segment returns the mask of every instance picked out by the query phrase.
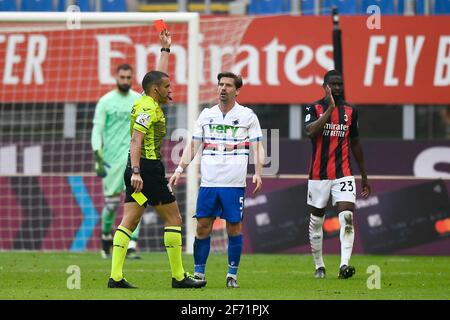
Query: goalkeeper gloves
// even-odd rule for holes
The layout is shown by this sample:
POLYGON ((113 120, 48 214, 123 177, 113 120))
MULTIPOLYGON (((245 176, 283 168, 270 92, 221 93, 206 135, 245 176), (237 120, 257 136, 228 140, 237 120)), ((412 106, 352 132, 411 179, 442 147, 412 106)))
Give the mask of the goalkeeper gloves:
POLYGON ((107 174, 106 169, 110 167, 110 165, 103 160, 102 154, 101 150, 97 150, 94 152, 95 156, 95 168, 97 176, 100 177, 104 178, 107 174))

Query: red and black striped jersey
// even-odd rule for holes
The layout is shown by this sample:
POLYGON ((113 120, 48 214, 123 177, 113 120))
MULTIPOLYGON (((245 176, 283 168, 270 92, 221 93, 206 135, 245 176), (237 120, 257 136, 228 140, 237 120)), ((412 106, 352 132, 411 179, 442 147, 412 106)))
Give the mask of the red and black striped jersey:
MULTIPOLYGON (((359 135, 357 122, 358 118, 356 109, 352 106, 345 102, 341 102, 333 111, 322 132, 315 137, 311 137, 312 147, 312 151, 309 174, 309 179, 314 180, 332 180, 341 178, 347 176, 353 176, 350 163, 350 151, 351 145, 350 140, 358 137, 359 135)), ((315 121, 324 114, 328 107, 328 103, 323 99, 313 103, 314 104, 305 105, 304 110, 304 120, 305 126, 315 121)))

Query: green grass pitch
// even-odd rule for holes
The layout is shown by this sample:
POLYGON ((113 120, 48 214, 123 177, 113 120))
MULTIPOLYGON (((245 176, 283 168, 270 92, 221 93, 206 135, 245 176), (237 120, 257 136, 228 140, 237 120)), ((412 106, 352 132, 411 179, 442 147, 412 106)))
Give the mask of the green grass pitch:
MULTIPOLYGON (((1 276, 0 299, 12 300, 17 299, 119 299, 178 300, 300 300, 339 299, 417 299, 450 300, 450 257, 385 256, 353 255, 351 263, 357 268, 354 278, 343 280, 337 278, 339 255, 325 255, 325 262, 327 266, 327 279, 313 279, 313 264, 311 255, 270 255, 254 254, 242 256, 239 271, 239 289, 228 289, 224 286, 227 269, 227 256, 223 254, 211 253, 207 267, 207 287, 202 289, 172 289, 168 261, 165 253, 142 253, 143 260, 126 260, 124 269, 125 277, 140 288, 135 290, 106 289, 110 271, 110 260, 102 260, 99 253, 80 253, 0 252, 0 272, 1 276), (67 283, 70 275, 67 270, 70 265, 79 266, 81 289, 67 289, 67 283), (379 289, 373 288, 376 284, 374 273, 368 273, 368 266, 378 266, 381 274, 379 289), (368 281, 372 288, 368 289, 368 281)), ((193 272, 193 257, 189 255, 183 256, 186 271, 193 272)))

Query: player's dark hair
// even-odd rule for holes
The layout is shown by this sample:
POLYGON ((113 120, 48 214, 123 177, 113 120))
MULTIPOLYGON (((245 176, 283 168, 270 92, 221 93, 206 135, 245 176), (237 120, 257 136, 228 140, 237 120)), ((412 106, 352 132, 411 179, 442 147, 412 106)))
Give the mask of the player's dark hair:
POLYGON ((236 88, 239 89, 242 87, 243 83, 242 77, 231 72, 222 72, 217 75, 218 83, 220 83, 221 78, 225 77, 228 78, 233 78, 236 88))
POLYGON ((333 76, 338 76, 342 77, 342 75, 339 71, 335 70, 331 70, 327 72, 324 77, 324 84, 328 84, 329 82, 329 78, 333 76))
POLYGON ((124 63, 125 64, 121 64, 117 67, 116 72, 117 73, 119 73, 120 70, 124 70, 125 71, 129 70, 133 71, 132 67, 128 64, 124 63))
POLYGON ((163 78, 167 77, 168 78, 169 78, 168 74, 165 73, 160 71, 149 71, 144 77, 142 81, 142 88, 147 95, 149 95, 147 91, 150 86, 155 84, 159 86, 161 83, 163 78))

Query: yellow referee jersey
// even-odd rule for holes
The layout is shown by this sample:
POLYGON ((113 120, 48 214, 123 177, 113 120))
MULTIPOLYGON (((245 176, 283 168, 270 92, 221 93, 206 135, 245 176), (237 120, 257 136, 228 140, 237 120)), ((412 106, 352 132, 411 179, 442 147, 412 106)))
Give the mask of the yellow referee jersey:
POLYGON ((166 134, 166 123, 164 114, 160 106, 153 98, 144 95, 134 103, 131 114, 130 132, 132 136, 133 129, 143 133, 144 135, 144 139, 141 151, 141 158, 156 160, 157 159, 161 159, 161 155, 160 150, 162 141, 166 134))

